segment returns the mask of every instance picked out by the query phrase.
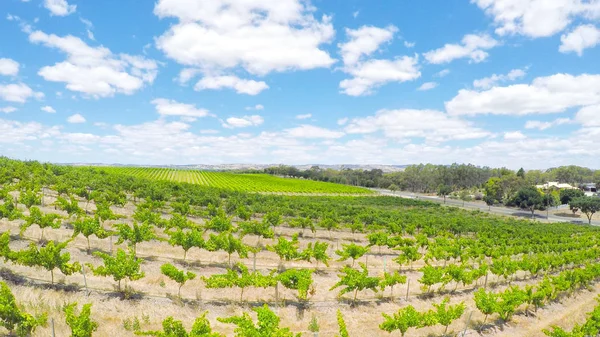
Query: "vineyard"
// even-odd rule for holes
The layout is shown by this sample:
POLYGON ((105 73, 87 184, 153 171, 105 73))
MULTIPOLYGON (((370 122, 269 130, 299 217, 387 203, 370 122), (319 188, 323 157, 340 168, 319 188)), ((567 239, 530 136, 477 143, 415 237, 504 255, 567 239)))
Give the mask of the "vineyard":
POLYGON ((112 173, 128 175, 139 178, 166 181, 180 182, 230 190, 253 192, 286 193, 327 194, 368 194, 372 191, 363 188, 331 183, 306 180, 294 178, 285 178, 277 177, 265 174, 248 174, 221 172, 186 170, 163 168, 121 167, 106 167, 102 169, 112 173))
MULTIPOLYGON (((19 336, 283 336, 357 336, 366 332, 373 336, 589 336, 600 333, 600 283, 600 229, 591 226, 543 223, 499 217, 411 199, 364 196, 290 196, 242 192, 239 181, 217 172, 222 184, 204 181, 206 172, 167 170, 155 177, 150 169, 110 168, 68 167, 0 159, 0 335, 9 333, 19 336), (180 172, 193 173, 196 180, 180 182, 180 172)), ((255 180, 253 175, 248 190, 267 189, 268 178, 255 180)))

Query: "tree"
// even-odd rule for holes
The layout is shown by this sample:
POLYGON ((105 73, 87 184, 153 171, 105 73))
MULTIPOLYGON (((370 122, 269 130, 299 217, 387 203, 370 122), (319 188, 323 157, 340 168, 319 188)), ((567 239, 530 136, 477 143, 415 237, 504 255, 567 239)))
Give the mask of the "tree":
POLYGON ((347 293, 354 291, 353 304, 356 302, 357 292, 369 289, 377 292, 378 290, 380 279, 376 277, 372 277, 368 276, 368 270, 365 264, 360 263, 361 270, 355 269, 347 265, 340 271, 343 273, 338 275, 340 279, 330 290, 340 287, 344 287, 339 294, 339 297, 347 293))
POLYGON ((455 320, 459 319, 463 314, 466 308, 464 302, 456 305, 448 305, 450 299, 446 298, 439 304, 433 304, 436 310, 435 311, 436 319, 438 323, 445 327, 444 334, 446 333, 449 325, 455 320))
POLYGON ((420 327, 423 318, 422 314, 417 311, 412 305, 408 305, 392 315, 383 314, 385 321, 379 325, 380 329, 391 333, 396 330, 400 330, 401 336, 405 335, 409 328, 413 327, 415 328, 420 327))
POLYGON ((196 318, 190 332, 187 332, 181 321, 176 320, 171 316, 166 318, 162 323, 163 331, 154 331, 136 332, 137 335, 142 335, 160 337, 225 337, 224 335, 212 331, 209 320, 206 318, 207 312, 204 312, 201 317, 196 318))
POLYGON ((70 201, 64 198, 59 196, 56 201, 55 204, 58 208, 68 213, 69 216, 77 215, 78 216, 85 214, 84 210, 79 207, 78 201, 74 197, 70 197, 70 201))
POLYGON ((398 272, 393 272, 389 273, 385 272, 382 278, 379 282, 379 285, 382 292, 386 289, 384 288, 390 287, 391 292, 390 293, 390 297, 393 301, 394 294, 393 296, 393 289, 395 285, 400 284, 405 284, 407 281, 407 276, 403 275, 398 272))
POLYGON ((547 220, 549 217, 549 209, 552 207, 556 206, 558 203, 558 201, 554 194, 553 195, 551 191, 546 192, 548 193, 543 194, 543 205, 547 212, 547 220))
POLYGON ((319 261, 329 267, 329 263, 330 258, 327 253, 327 251, 329 244, 325 242, 316 241, 315 243, 309 242, 306 248, 299 253, 298 258, 300 260, 311 262, 314 258, 318 267, 319 261))
POLYGON ((89 238, 92 235, 96 235, 99 239, 103 239, 109 236, 110 233, 106 231, 100 223, 98 217, 93 218, 89 217, 85 217, 76 220, 73 224, 73 233, 72 237, 74 238, 81 233, 86 239, 88 248, 87 250, 89 255, 91 250, 89 238))
POLYGON ((494 198, 487 195, 484 195, 483 200, 488 206, 488 210, 490 211, 492 206, 495 204, 496 200, 494 198))
POLYGON ((399 190, 399 187, 395 184, 393 184, 389 186, 388 189, 393 193, 394 193, 399 190))
POLYGON ((474 297, 475 302, 477 307, 485 316, 483 323, 485 324, 487 317, 497 311, 497 295, 492 292, 487 292, 482 288, 475 292, 474 297))
POLYGON ((497 202, 500 203, 503 201, 503 197, 504 193, 503 188, 502 179, 497 177, 492 177, 485 183, 484 188, 484 193, 490 202, 486 201, 487 205, 492 205, 497 202))
POLYGON ((51 282, 53 285, 54 279, 54 269, 58 269, 65 275, 70 275, 82 268, 78 262, 73 263, 69 263, 70 259, 70 253, 61 254, 61 251, 66 248, 71 239, 64 242, 51 241, 44 247, 38 247, 35 243, 31 243, 28 249, 16 253, 16 256, 18 263, 32 267, 42 267, 51 272, 51 282))
POLYGON ((283 237, 279 237, 277 244, 273 245, 267 245, 267 250, 274 252, 280 257, 280 263, 283 263, 284 260, 289 261, 295 259, 299 256, 298 247, 299 246, 298 235, 294 234, 291 241, 283 237))
POLYGON ((522 179, 525 179, 525 170, 522 168, 521 168, 517 171, 516 175, 518 175, 516 176, 522 179))
POLYGON ((465 202, 468 201, 470 201, 472 198, 470 192, 466 190, 461 190, 459 193, 459 197, 463 202, 463 207, 465 206, 465 202))
POLYGON ((115 224, 114 226, 117 230, 119 237, 117 244, 120 244, 127 241, 129 245, 133 250, 133 254, 136 255, 136 248, 138 243, 149 241, 157 238, 156 234, 153 232, 152 225, 146 222, 141 225, 134 221, 132 228, 127 224, 115 224))
POLYGON ((184 250, 184 254, 183 259, 185 261, 188 252, 191 248, 195 247, 200 249, 205 248, 205 242, 202 235, 201 231, 195 228, 187 232, 180 228, 178 228, 174 231, 165 231, 169 236, 168 242, 173 246, 180 246, 184 250))
POLYGON ((209 277, 204 277, 202 278, 205 284, 208 289, 219 288, 229 288, 236 287, 241 289, 240 298, 242 302, 244 290, 249 287, 257 287, 266 288, 275 286, 277 279, 273 276, 276 271, 272 271, 270 275, 264 275, 257 271, 250 273, 247 267, 243 263, 238 263, 235 269, 231 268, 224 274, 214 274, 209 277))
POLYGON ((283 328, 279 327, 280 319, 266 304, 262 307, 252 309, 257 313, 257 323, 255 324, 249 314, 244 312, 242 316, 236 316, 225 318, 217 318, 217 320, 223 323, 229 323, 237 326, 234 331, 236 337, 301 337, 301 333, 294 334, 287 328, 283 328))
POLYGON ((561 204, 565 205, 570 204, 571 200, 581 197, 585 196, 584 192, 578 189, 561 189, 559 193, 559 196, 561 204))
POLYGON ((579 197, 572 200, 569 205, 570 207, 579 209, 583 213, 585 214, 588 219, 588 223, 591 225, 592 218, 594 214, 600 211, 600 198, 596 197, 589 197, 585 196, 583 197, 579 197))
POLYGON ((307 269, 288 269, 277 276, 277 280, 282 283, 283 286, 289 289, 295 290, 299 291, 297 297, 300 301, 306 301, 308 298, 308 293, 313 283, 312 274, 315 271, 307 269))
POLYGON ((533 186, 529 186, 520 189, 514 197, 510 200, 510 205, 514 205, 524 210, 530 211, 533 217, 535 214, 535 210, 544 210, 544 203, 542 193, 533 186))
POLYGON ((336 315, 337 320, 339 328, 339 335, 336 337, 349 337, 349 335, 344 318, 340 310, 338 308, 336 315))
POLYGON ((446 202, 446 198, 451 192, 452 194, 452 189, 451 187, 447 185, 442 184, 438 186, 438 190, 437 192, 438 196, 444 197, 443 198, 445 204, 446 202))
POLYGON ((187 281, 192 280, 196 278, 196 274, 189 271, 186 272, 178 269, 170 263, 166 263, 161 266, 161 273, 179 284, 178 291, 178 297, 181 297, 180 292, 181 288, 187 281))
POLYGON ((36 316, 34 316, 20 309, 10 289, 5 282, 0 281, 0 327, 6 328, 9 332, 9 336, 15 334, 19 337, 24 337, 29 336, 35 331, 38 326, 44 326, 47 321, 47 315, 46 313, 36 316))
POLYGON ((361 246, 354 243, 349 244, 342 244, 343 250, 336 250, 336 254, 341 257, 336 261, 344 261, 350 258, 352 259, 352 267, 354 267, 355 261, 360 258, 364 255, 369 252, 369 247, 361 246))
POLYGON ((35 192, 30 190, 26 190, 21 192, 19 198, 19 202, 24 205, 29 209, 30 208, 34 205, 41 205, 42 201, 40 196, 35 192))
POLYGON ((36 224, 40 227, 41 231, 41 241, 44 237, 44 229, 49 227, 56 229, 60 228, 61 224, 60 219, 61 217, 57 214, 51 213, 47 214, 43 214, 38 207, 31 207, 29 216, 25 218, 25 222, 20 226, 20 233, 23 234, 27 228, 34 224, 36 224))
POLYGON ((248 247, 243 243, 241 239, 237 238, 230 232, 224 232, 217 235, 211 234, 209 239, 206 244, 207 250, 211 251, 224 250, 228 255, 228 263, 231 268, 231 257, 233 253, 237 253, 240 258, 248 258, 248 247))
POLYGON ((95 252, 93 255, 102 259, 104 264, 98 267, 88 264, 94 275, 103 276, 112 276, 115 281, 118 282, 118 291, 121 292, 121 280, 128 278, 131 281, 143 278, 145 274, 140 269, 140 267, 142 260, 136 258, 134 251, 130 250, 128 254, 122 249, 119 248, 114 257, 102 252, 95 252))
POLYGON ((67 304, 63 307, 63 311, 65 314, 66 324, 70 327, 71 331, 71 337, 91 337, 93 332, 97 330, 99 324, 90 318, 91 312, 91 308, 92 304, 90 303, 83 306, 79 315, 76 314, 77 303, 75 302, 73 303, 67 304))

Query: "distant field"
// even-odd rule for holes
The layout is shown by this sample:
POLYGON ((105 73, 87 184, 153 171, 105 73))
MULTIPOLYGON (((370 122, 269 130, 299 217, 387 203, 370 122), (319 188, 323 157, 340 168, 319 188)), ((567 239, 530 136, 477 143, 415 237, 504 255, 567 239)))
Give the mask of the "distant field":
POLYGON ((369 194, 373 192, 363 188, 339 184, 289 178, 282 178, 264 174, 243 174, 224 172, 219 172, 157 168, 127 167, 107 167, 102 169, 112 172, 129 175, 142 178, 182 182, 232 190, 255 192, 290 193, 344 194, 369 194))

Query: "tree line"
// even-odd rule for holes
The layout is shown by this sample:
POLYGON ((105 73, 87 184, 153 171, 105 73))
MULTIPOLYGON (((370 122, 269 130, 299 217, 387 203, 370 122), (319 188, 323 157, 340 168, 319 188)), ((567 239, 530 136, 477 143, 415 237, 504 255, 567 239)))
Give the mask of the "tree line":
POLYGON ((600 185, 600 171, 578 166, 564 166, 542 170, 533 170, 525 171, 521 169, 516 171, 505 168, 482 167, 469 164, 456 164, 449 165, 437 165, 429 164, 409 165, 399 172, 385 173, 380 169, 364 170, 344 169, 340 170, 320 168, 318 165, 306 170, 301 170, 295 167, 283 165, 251 172, 337 183, 374 188, 392 188, 417 192, 431 193, 436 191, 440 185, 452 186, 453 190, 468 189, 481 186, 491 178, 521 177, 530 185, 544 184, 549 181, 557 181, 561 183, 567 183, 577 186, 584 183, 595 183, 600 185))

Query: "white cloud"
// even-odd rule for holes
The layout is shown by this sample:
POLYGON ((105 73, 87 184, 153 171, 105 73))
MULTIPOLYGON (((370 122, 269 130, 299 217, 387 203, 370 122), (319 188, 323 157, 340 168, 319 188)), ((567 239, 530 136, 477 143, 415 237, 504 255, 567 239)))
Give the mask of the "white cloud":
POLYGON ((386 137, 396 139, 424 138, 430 141, 437 142, 451 140, 475 139, 490 136, 489 132, 475 127, 469 122, 458 118, 449 116, 443 112, 432 110, 381 110, 372 116, 356 118, 352 119, 345 128, 346 132, 352 134, 370 134, 381 130, 386 137))
POLYGON ((294 138, 322 139, 333 139, 340 138, 344 136, 344 132, 336 131, 323 128, 317 126, 309 125, 301 125, 301 126, 284 130, 284 133, 288 136, 294 138))
POLYGON ((0 144, 5 143, 16 144, 27 141, 43 139, 57 135, 59 131, 57 127, 46 127, 39 123, 35 122, 28 122, 26 123, 15 121, 0 119, 0 133, 3 137, 0 137, 0 144))
POLYGON ((152 83, 157 75, 157 65, 155 61, 146 59, 144 57, 125 54, 115 55, 108 49, 104 47, 91 47, 79 38, 69 35, 64 37, 60 37, 53 34, 49 35, 40 31, 34 31, 29 36, 29 40, 33 43, 40 43, 52 48, 56 48, 67 54, 67 60, 54 65, 41 68, 38 74, 48 81, 65 83, 67 89, 95 97, 108 97, 118 93, 131 94, 143 87, 144 83, 152 83))
POLYGON ((15 76, 18 74, 19 70, 19 63, 11 59, 5 58, 0 58, 0 75, 11 76, 15 76))
POLYGON ((85 123, 86 121, 86 119, 80 114, 76 114, 72 115, 67 118, 67 122, 72 124, 76 124, 85 123))
POLYGON ((444 47, 424 53, 424 57, 429 63, 438 64, 448 63, 454 60, 462 58, 469 58, 471 62, 478 63, 483 61, 490 55, 485 51, 498 45, 498 42, 487 34, 482 34, 478 35, 472 34, 468 34, 463 37, 461 44, 446 44, 444 47))
POLYGON ((555 113, 562 112, 569 108, 596 104, 600 103, 600 75, 583 74, 578 76, 567 74, 557 74, 547 77, 540 77, 533 80, 532 84, 518 84, 505 87, 494 87, 485 91, 462 90, 451 100, 445 103, 447 112, 454 115, 494 114, 499 115, 524 115, 538 113, 555 113))
POLYGON ((525 127, 527 129, 537 129, 542 131, 552 127, 568 124, 572 123, 571 119, 567 118, 559 118, 557 119, 549 122, 537 121, 532 120, 526 122, 525 127))
POLYGON ((16 84, 8 84, 6 85, 0 84, 0 99, 11 102, 21 103, 25 103, 29 98, 42 99, 44 96, 44 94, 40 92, 36 92, 27 85, 23 83, 16 84))
POLYGON ((222 70, 242 67, 251 74, 264 75, 274 71, 304 70, 322 67, 328 67, 335 62, 320 46, 331 41, 335 33, 330 17, 324 16, 319 20, 313 16, 315 9, 307 2, 298 0, 264 1, 230 0, 198 1, 182 0, 158 0, 153 11, 159 18, 174 17, 180 21, 171 26, 168 31, 156 39, 157 48, 161 50, 169 57, 184 65, 205 70, 222 70))
POLYGON ((66 16, 71 14, 76 11, 76 5, 69 5, 66 0, 44 0, 44 5, 51 13, 51 15, 62 16, 66 16))
POLYGON ((256 104, 258 105, 246 107, 245 110, 264 110, 264 106, 260 104, 256 104))
POLYGON ((563 30, 575 19, 579 17, 594 19, 600 17, 600 2, 596 1, 564 0, 471 0, 479 7, 484 10, 486 14, 494 18, 494 22, 498 28, 494 31, 499 35, 519 34, 535 38, 551 36, 563 30))
POLYGON ((227 118, 225 122, 222 123, 222 126, 226 128, 241 128, 253 126, 257 126, 263 124, 264 120, 262 116, 256 115, 249 116, 244 116, 240 118, 234 117, 227 118))
POLYGON ((40 109, 43 111, 49 113, 56 113, 56 111, 53 107, 49 106, 44 106, 40 109))
POLYGON ((220 132, 217 130, 210 129, 206 129, 204 130, 199 130, 200 134, 217 134, 220 132))
POLYGON ((361 11, 356 11, 354 12, 353 13, 353 17, 356 18, 359 16, 360 12, 361 11))
POLYGON ((0 112, 7 113, 7 114, 10 113, 17 111, 18 110, 14 107, 10 106, 5 106, 7 107, 2 107, 0 108, 0 112))
POLYGON ((444 69, 434 75, 436 77, 437 77, 441 78, 446 76, 452 72, 448 69, 444 69))
POLYGON ((338 44, 345 66, 350 66, 359 62, 362 56, 368 56, 379 49, 380 45, 393 39, 394 34, 399 30, 394 26, 389 26, 385 28, 380 28, 372 26, 363 26, 358 29, 346 29, 346 34, 348 38, 348 41, 344 43, 338 44))
POLYGON ((558 50, 563 53, 575 52, 581 57, 584 49, 595 47, 596 45, 600 44, 600 29, 596 28, 595 26, 590 24, 581 25, 576 28, 572 31, 565 35, 561 35, 561 44, 558 50))
POLYGON ((296 117, 294 118, 301 120, 308 119, 312 117, 312 114, 308 113, 310 114, 304 114, 296 115, 296 117))
POLYGON ((416 44, 417 43, 413 42, 404 41, 404 46, 407 48, 411 48, 415 47, 416 44))
POLYGON ((349 118, 344 117, 346 118, 341 118, 337 120, 337 124, 341 126, 346 125, 349 120, 349 118))
POLYGON ((426 82, 422 84, 417 90, 422 91, 427 91, 436 88, 438 85, 438 83, 434 82, 426 82))
POLYGON ((600 104, 584 107, 577 112, 575 117, 575 121, 579 123, 585 127, 593 127, 600 128, 600 104))
POLYGON ((375 88, 391 82, 404 82, 414 80, 421 76, 418 64, 418 56, 413 57, 406 56, 392 60, 370 60, 344 70, 354 78, 343 80, 340 84, 343 93, 352 96, 358 96, 371 94, 375 88))
POLYGON ((152 100, 151 102, 155 107, 158 113, 163 116, 172 116, 195 117, 204 117, 208 115, 209 111, 205 109, 200 109, 196 108, 194 104, 188 104, 180 103, 176 101, 162 98, 152 100))
POLYGON ((180 84, 184 85, 188 83, 191 79, 197 76, 203 72, 199 69, 193 68, 185 68, 180 71, 180 72, 177 78, 177 80, 180 84))
POLYGON ((239 78, 235 76, 215 76, 217 77, 207 76, 198 81, 194 88, 198 91, 210 89, 218 90, 224 88, 231 88, 240 94, 256 95, 265 90, 270 87, 265 82, 261 81, 248 80, 239 78))
POLYGON ((502 74, 498 75, 499 74, 493 74, 492 76, 473 81, 473 87, 481 89, 488 89, 500 82, 514 81, 521 78, 525 76, 526 74, 525 70, 521 69, 513 69, 507 75, 502 74))
POLYGON ((513 141, 526 139, 527 138, 522 132, 518 131, 513 131, 515 132, 505 132, 504 135, 504 139, 508 141, 513 141))

